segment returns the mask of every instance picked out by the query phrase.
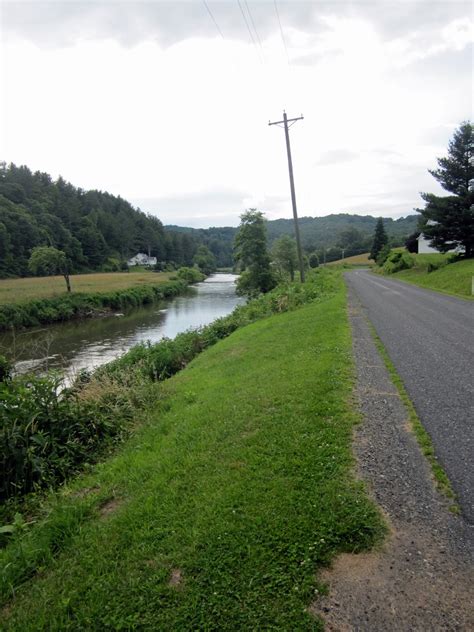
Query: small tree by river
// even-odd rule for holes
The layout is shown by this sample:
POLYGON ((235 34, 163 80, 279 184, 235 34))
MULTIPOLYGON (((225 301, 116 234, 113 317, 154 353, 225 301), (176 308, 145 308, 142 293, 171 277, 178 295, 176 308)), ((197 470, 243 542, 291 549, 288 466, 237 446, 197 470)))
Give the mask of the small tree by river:
POLYGON ((263 213, 254 209, 250 209, 241 215, 241 221, 234 245, 234 258, 242 265, 242 272, 237 283, 237 293, 251 297, 272 290, 276 285, 276 281, 270 266, 271 260, 267 250, 265 219, 263 213))
POLYGON ((28 263, 28 267, 32 274, 39 276, 43 275, 46 276, 58 274, 63 276, 66 283, 67 291, 71 293, 71 288, 69 274, 69 267, 67 258, 64 252, 53 247, 47 246, 40 246, 33 249, 28 263))

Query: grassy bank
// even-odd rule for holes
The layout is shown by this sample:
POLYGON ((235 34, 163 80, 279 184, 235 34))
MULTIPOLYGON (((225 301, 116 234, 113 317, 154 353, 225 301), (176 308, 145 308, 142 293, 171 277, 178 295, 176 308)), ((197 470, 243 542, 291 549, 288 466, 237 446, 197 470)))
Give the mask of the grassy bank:
MULTIPOLYGON (((185 281, 178 279, 173 281, 136 285, 132 287, 110 291, 102 290, 94 293, 82 292, 65 293, 51 298, 35 299, 26 301, 0 305, 0 331, 15 328, 15 329, 96 316, 112 310, 124 310, 128 308, 139 306, 175 296, 183 292, 189 284, 185 281)), ((151 282, 154 278, 149 276, 151 282)))
MULTIPOLYGON (((406 260, 406 264, 412 267, 391 272, 390 257, 383 267, 375 271, 389 275, 393 278, 409 282, 422 287, 461 297, 472 297, 474 270, 474 259, 456 261, 452 262, 452 255, 434 254, 410 254, 400 249, 401 254, 406 260)), ((397 261, 395 268, 399 265, 397 261)))
MULTIPOLYGON (((332 291, 321 292, 315 301, 294 311, 273 315, 242 328, 194 359, 186 369, 163 383, 150 382, 150 403, 144 423, 116 455, 49 500, 34 525, 22 528, 1 555, 3 568, 4 626, 6 630, 258 630, 319 630, 322 626, 306 612, 315 592, 315 571, 339 551, 357 551, 371 545, 383 531, 379 516, 360 485, 352 479, 351 435, 355 420, 349 404, 352 385, 352 360, 344 291, 340 277, 332 275, 332 291)), ((284 308, 282 295, 273 299, 284 308)))
MULTIPOLYGON (((169 281, 170 273, 148 272, 131 272, 97 273, 70 276, 73 293, 105 293, 123 290, 142 285, 150 285, 169 281)), ((0 279, 0 305, 22 303, 32 300, 57 297, 66 294, 66 286, 63 276, 50 276, 48 277, 32 277, 16 279, 0 279)))

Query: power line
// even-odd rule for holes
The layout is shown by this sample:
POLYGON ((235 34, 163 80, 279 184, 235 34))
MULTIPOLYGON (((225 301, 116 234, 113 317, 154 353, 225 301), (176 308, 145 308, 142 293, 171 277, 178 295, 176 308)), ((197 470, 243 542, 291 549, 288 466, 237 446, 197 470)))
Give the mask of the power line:
POLYGON ((225 39, 223 34, 216 20, 207 3, 206 0, 202 0, 202 1, 208 12, 218 32, 222 38, 223 39, 225 39))
POLYGON ((244 11, 241 3, 240 0, 237 0, 237 2, 244 20, 247 28, 248 32, 257 52, 258 55, 259 53, 257 44, 253 34, 250 28, 250 26, 244 11))
POLYGON ((291 65, 289 55, 286 43, 282 26, 278 8, 276 0, 274 0, 274 4, 276 13, 278 20, 281 36, 282 40, 286 53, 288 64, 290 67, 291 65))
POLYGON ((250 10, 247 0, 244 0, 246 8, 250 18, 250 20, 256 35, 261 51, 263 60, 265 61, 264 49, 263 48, 261 40, 250 10))

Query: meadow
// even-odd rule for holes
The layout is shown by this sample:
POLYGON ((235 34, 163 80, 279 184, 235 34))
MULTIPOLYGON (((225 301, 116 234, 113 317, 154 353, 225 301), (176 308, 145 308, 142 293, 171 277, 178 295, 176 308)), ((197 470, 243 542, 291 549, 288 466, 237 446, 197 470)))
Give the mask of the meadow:
POLYGON ((370 253, 361 253, 363 254, 356 255, 328 263, 329 266, 336 265, 341 265, 341 264, 357 266, 372 266, 376 263, 368 257, 370 253))
MULTIPOLYGON (((137 286, 161 283, 169 280, 170 272, 161 272, 143 271, 139 272, 125 272, 97 273, 74 275, 70 277, 73 293, 97 293, 112 292, 126 289, 137 286)), ((23 303, 32 300, 56 297, 66 294, 66 286, 63 276, 49 276, 47 277, 34 277, 0 280, 0 305, 7 304, 23 303)))

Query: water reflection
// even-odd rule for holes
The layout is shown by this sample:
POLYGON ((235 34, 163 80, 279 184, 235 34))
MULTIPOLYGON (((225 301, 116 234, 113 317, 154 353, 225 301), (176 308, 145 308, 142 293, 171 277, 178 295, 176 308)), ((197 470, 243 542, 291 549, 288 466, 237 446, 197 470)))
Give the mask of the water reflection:
POLYGON ((189 289, 188 293, 164 303, 136 309, 121 316, 115 315, 102 318, 59 324, 33 331, 29 330, 18 333, 14 336, 4 335, 0 337, 0 353, 4 353, 15 360, 15 372, 23 373, 33 370, 41 372, 49 368, 61 369, 67 375, 71 375, 84 368, 91 369, 107 362, 121 355, 138 343, 146 341, 156 342, 165 337, 174 337, 177 333, 209 323, 216 319, 229 313, 243 300, 235 294, 235 275, 225 274, 216 274, 189 289))

